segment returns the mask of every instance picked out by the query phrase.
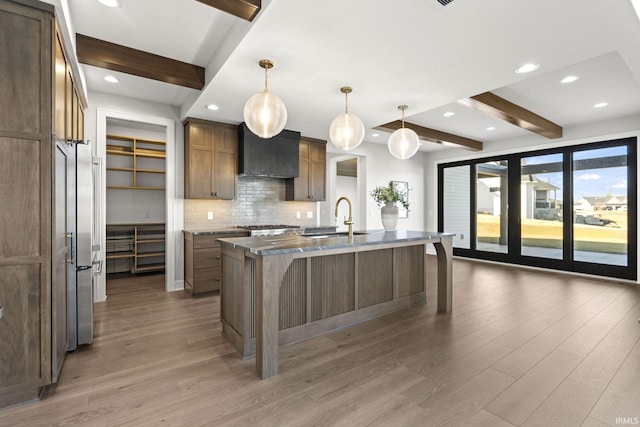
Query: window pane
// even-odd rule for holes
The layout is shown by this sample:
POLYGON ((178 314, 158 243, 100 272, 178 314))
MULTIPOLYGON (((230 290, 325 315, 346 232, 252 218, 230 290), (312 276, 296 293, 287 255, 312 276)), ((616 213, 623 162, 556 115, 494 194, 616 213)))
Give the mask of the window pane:
POLYGON ((521 255, 558 259, 563 259, 563 232, 562 213, 563 203, 562 199, 563 191, 563 154, 554 154, 523 158, 521 164, 521 255))
POLYGON ((445 168, 443 175, 444 192, 443 197, 444 214, 443 216, 444 232, 455 233, 456 235, 453 239, 453 247, 470 249, 470 165, 451 167, 445 168))
POLYGON ((573 154, 573 188, 574 204, 573 208, 574 260, 602 264, 626 266, 628 249, 627 232, 628 215, 627 170, 627 146, 578 151, 573 154))
POLYGON ((484 251, 507 253, 508 249, 507 232, 508 226, 507 203, 508 199, 507 186, 507 170, 508 164, 506 160, 476 164, 476 196, 477 232, 476 249, 484 251))

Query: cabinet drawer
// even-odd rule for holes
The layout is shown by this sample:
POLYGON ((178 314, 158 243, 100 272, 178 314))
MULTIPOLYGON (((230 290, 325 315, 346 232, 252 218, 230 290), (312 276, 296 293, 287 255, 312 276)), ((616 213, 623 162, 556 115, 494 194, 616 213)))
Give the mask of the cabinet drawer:
POLYGON ((219 249, 220 244, 216 239, 220 236, 214 235, 198 235, 194 237, 194 249, 203 248, 207 248, 218 247, 219 249))
POLYGON ((194 249, 194 253, 193 268, 195 270, 205 268, 220 267, 221 263, 221 250, 219 246, 218 247, 194 249))
POLYGON ((212 291, 219 290, 221 286, 221 268, 205 268, 205 269, 194 270, 194 281, 193 292, 196 293, 212 291))

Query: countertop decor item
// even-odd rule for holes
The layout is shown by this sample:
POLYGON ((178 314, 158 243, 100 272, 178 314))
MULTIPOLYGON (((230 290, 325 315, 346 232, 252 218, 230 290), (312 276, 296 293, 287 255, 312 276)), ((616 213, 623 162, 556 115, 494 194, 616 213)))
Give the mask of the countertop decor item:
POLYGON ((348 112, 348 94, 352 92, 352 88, 348 86, 344 86, 340 90, 345 96, 345 113, 338 116, 333 120, 330 126, 330 138, 333 144, 338 148, 344 151, 350 151, 358 147, 363 142, 365 131, 363 121, 357 116, 348 112))
POLYGON ((279 133, 283 130, 287 120, 287 112, 286 107, 280 98, 268 90, 267 70, 273 68, 274 64, 271 60, 264 59, 259 61, 259 65, 265 70, 265 77, 264 81, 265 87, 263 92, 256 93, 245 103, 244 110, 244 119, 247 126, 253 133, 262 138, 271 138, 279 133))
POLYGON ((408 211, 409 205, 406 192, 400 187, 394 186, 393 182, 389 182, 389 186, 377 186, 369 193, 381 208, 381 216, 383 225, 386 231, 395 231, 398 222, 399 212, 398 202, 408 211))
POLYGON ((404 113, 408 106, 406 105, 401 105, 397 108, 402 111, 402 127, 393 132, 388 141, 388 148, 390 153, 395 157, 402 160, 407 159, 415 155, 418 150, 420 143, 417 133, 411 129, 404 127, 404 113))

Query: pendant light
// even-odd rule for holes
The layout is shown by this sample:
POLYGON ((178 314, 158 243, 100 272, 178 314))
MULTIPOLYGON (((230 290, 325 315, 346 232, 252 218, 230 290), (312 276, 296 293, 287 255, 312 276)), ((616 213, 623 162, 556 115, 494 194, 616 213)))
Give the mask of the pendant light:
POLYGON ((363 141, 365 132, 362 120, 358 117, 348 112, 348 94, 352 92, 352 87, 344 86, 340 90, 345 96, 345 113, 338 116, 333 120, 330 126, 330 138, 333 144, 338 148, 344 151, 351 151, 360 145, 363 141))
POLYGON ((256 93, 245 103, 244 110, 244 120, 247 126, 253 133, 262 138, 270 138, 278 134, 283 130, 287 120, 287 111, 285 106, 281 99, 268 90, 267 70, 273 68, 274 64, 271 60, 264 59, 259 61, 259 65, 265 70, 265 77, 264 81, 265 87, 263 92, 256 93))
POLYGON ((420 143, 417 133, 411 129, 404 127, 404 111, 409 107, 406 105, 401 105, 397 108, 402 111, 402 127, 394 131, 391 135, 388 141, 388 148, 390 153, 395 157, 399 159, 407 159, 413 156, 418 150, 420 143))

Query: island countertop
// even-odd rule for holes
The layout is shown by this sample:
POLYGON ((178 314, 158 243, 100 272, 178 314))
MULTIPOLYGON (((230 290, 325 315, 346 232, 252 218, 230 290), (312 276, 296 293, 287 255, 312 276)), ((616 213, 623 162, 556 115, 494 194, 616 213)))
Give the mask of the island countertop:
POLYGON ((406 230, 398 230, 391 232, 381 230, 362 232, 356 230, 352 239, 345 235, 332 235, 328 232, 327 237, 319 236, 288 235, 253 237, 220 238, 221 245, 230 246, 259 256, 277 255, 347 248, 355 248, 361 246, 392 244, 405 242, 426 241, 438 242, 445 237, 453 237, 455 234, 406 230))

